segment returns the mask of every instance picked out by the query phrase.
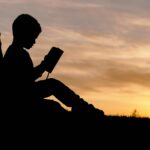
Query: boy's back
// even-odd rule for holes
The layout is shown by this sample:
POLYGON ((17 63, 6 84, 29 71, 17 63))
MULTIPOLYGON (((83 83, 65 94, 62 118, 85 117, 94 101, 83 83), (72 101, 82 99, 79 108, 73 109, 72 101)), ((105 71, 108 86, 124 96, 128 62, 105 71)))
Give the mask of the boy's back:
POLYGON ((25 50, 19 48, 12 45, 8 48, 8 49, 4 56, 3 61, 3 84, 3 98, 5 101, 6 105, 11 107, 13 109, 20 109, 21 107, 23 108, 29 100, 29 96, 30 98, 31 96, 29 93, 31 89, 28 88, 31 87, 33 79, 32 81, 32 79, 33 65, 29 55, 25 50))

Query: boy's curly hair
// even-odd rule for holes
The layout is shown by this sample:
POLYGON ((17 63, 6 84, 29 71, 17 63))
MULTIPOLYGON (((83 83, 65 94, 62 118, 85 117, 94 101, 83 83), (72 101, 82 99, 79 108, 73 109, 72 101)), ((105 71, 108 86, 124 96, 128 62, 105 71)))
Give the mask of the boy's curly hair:
POLYGON ((22 14, 18 16, 14 21, 12 26, 13 36, 18 39, 19 37, 19 39, 26 38, 29 36, 34 36, 36 37, 42 30, 40 25, 36 19, 30 15, 28 14, 22 14))

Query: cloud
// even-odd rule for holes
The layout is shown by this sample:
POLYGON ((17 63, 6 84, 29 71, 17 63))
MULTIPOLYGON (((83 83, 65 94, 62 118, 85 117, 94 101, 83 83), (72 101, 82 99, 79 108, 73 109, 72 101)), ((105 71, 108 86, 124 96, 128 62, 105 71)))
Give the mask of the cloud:
MULTIPOLYGON (((93 0, 85 0, 81 1, 77 0, 78 1, 62 0, 64 1, 58 0, 54 1, 50 0, 38 1, 33 0, 31 1, 18 1, 13 1, 14 5, 10 5, 6 3, 1 5, 0 13, 3 20, 1 23, 2 25, 2 29, 7 27, 7 31, 9 28, 4 25, 8 24, 9 25, 12 21, 18 14, 26 12, 26 13, 30 13, 38 19, 41 23, 42 27, 46 26, 62 28, 62 27, 73 31, 74 32, 78 32, 82 34, 90 34, 94 37, 95 36, 102 36, 106 38, 110 36, 114 36, 118 39, 122 39, 129 43, 149 42, 147 40, 150 32, 148 27, 142 26, 137 22, 141 22, 141 19, 145 20, 142 25, 148 24, 149 16, 145 14, 149 14, 149 10, 147 6, 149 2, 145 1, 145 2, 137 0, 126 1, 122 0, 114 0, 113 3, 108 0, 99 0, 101 1, 93 0), (143 39, 140 39, 142 33, 143 39), (9 12, 5 10, 13 10, 9 12), (128 11, 128 9, 131 10, 133 11, 128 11)), ((109 45, 109 40, 108 43, 109 45)))
MULTIPOLYGON (((115 68, 111 68, 108 70, 107 71, 107 77, 109 82, 109 80, 116 86, 115 84, 117 84, 117 86, 122 86, 126 85, 127 86, 131 84, 137 84, 135 85, 150 87, 150 71, 148 70, 146 71, 145 69, 138 67, 130 65, 117 64, 116 66, 115 64, 115 68)), ((133 60, 134 62, 134 59, 133 60)))
POLYGON ((28 0, 15 0, 11 1, 7 0, 1 0, 0 3, 3 4, 11 5, 13 4, 17 4, 20 3, 18 4, 22 3, 20 4, 28 2, 28 0))
POLYGON ((92 62, 85 61, 83 62, 74 62, 62 63, 61 66, 63 68, 57 68, 54 74, 54 76, 59 78, 63 81, 76 88, 80 88, 80 90, 84 89, 87 93, 92 91, 95 92, 100 92, 103 88, 114 89, 123 89, 129 87, 128 91, 131 91, 130 87, 134 86, 132 85, 139 86, 149 88, 150 86, 150 72, 148 67, 144 68, 143 66, 139 66, 136 63, 140 61, 140 59, 129 59, 122 61, 118 60, 114 60, 102 59, 97 62, 93 60, 92 62), (135 63, 135 64, 131 62, 135 61, 135 63))

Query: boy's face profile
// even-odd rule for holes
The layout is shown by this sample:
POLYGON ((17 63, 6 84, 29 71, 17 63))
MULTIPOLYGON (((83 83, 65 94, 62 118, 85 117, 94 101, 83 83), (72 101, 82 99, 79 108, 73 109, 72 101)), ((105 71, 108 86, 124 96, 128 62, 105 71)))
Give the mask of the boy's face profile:
POLYGON ((27 49, 33 48, 32 47, 36 42, 36 40, 38 36, 37 37, 33 36, 29 36, 25 38, 22 42, 22 47, 26 48, 27 49))

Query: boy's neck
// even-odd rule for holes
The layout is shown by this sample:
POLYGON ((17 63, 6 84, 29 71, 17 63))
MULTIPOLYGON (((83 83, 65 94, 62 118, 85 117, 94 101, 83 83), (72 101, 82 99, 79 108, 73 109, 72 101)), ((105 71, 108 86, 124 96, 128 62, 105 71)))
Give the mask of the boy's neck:
POLYGON ((18 42, 20 41, 13 39, 15 40, 13 40, 11 45, 16 46, 22 48, 24 47, 22 45, 21 42, 18 42))

